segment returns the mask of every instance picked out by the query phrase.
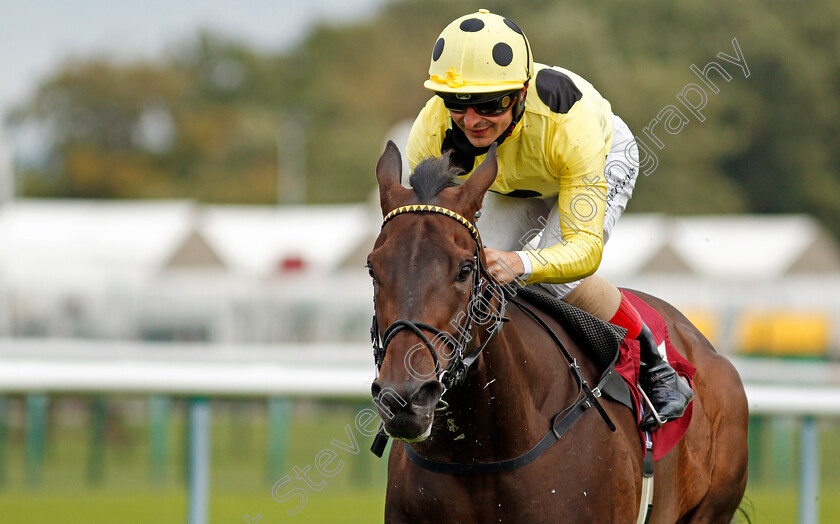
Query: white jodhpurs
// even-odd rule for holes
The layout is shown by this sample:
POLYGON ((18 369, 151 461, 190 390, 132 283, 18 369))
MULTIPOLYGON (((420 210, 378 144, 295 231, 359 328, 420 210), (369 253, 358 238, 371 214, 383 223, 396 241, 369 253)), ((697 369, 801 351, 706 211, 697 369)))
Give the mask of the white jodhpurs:
MULTIPOLYGON (((476 224, 485 246, 506 251, 551 247, 562 242, 557 197, 539 198, 516 198, 489 192, 485 195, 480 218, 476 224)), ((606 158, 605 177, 608 188, 604 221, 604 243, 608 240, 615 223, 622 214, 632 194, 639 171, 639 159, 636 141, 629 128, 620 117, 613 115, 614 129, 612 146, 606 158)), ((562 299, 579 284, 579 280, 561 284, 540 284, 550 293, 562 299)))

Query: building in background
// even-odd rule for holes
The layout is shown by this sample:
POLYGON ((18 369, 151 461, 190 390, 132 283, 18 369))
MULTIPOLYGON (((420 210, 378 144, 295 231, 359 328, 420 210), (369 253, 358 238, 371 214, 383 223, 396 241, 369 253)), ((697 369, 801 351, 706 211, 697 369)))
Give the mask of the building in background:
MULTIPOLYGON (((19 199, 0 208, 0 336, 271 344, 306 342, 365 343, 372 311, 372 291, 364 264, 380 227, 380 211, 375 203, 325 206, 204 206, 188 201, 75 201, 19 199)), ((621 286, 642 290, 669 300, 686 313, 721 351, 819 357, 840 354, 840 247, 817 221, 807 215, 674 217, 663 215, 627 214, 621 219, 606 247, 599 273, 621 286)))
POLYGON ((0 131, 0 207, 13 200, 15 196, 15 174, 12 150, 1 130, 0 131))

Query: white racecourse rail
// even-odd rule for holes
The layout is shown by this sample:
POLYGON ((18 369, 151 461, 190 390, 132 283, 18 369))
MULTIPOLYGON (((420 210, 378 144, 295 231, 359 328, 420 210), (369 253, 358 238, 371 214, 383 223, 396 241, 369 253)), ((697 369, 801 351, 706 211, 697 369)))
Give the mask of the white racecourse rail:
MULTIPOLYGON (((163 393, 192 396, 256 396, 367 397, 375 374, 370 346, 330 344, 267 346, 232 345, 155 344, 115 341, 99 341, 15 339, 0 339, 0 393, 50 392, 57 393, 163 393)), ((732 359, 745 381, 751 413, 831 417, 840 415, 840 367, 826 363, 785 363, 732 359)))
MULTIPOLYGON (((96 362, 53 361, 18 359, 10 360, 0 359, 0 393, 46 392, 51 393, 161 393, 192 396, 259 396, 364 397, 370 394, 370 385, 374 378, 373 366, 338 366, 334 364, 306 365, 269 362, 217 363, 125 360, 96 362)), ((776 414, 826 416, 840 416, 840 387, 745 384, 751 414, 776 414)))

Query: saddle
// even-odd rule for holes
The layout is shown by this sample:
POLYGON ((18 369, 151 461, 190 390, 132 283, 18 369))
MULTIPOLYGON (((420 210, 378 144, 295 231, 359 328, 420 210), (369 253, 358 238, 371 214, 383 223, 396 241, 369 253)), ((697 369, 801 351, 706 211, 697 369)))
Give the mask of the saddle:
MULTIPOLYGON (((626 330, 602 320, 549 294, 538 285, 521 286, 507 298, 516 297, 550 314, 560 322, 578 345, 586 349, 602 371, 599 381, 602 385, 600 392, 624 405, 634 413, 637 423, 641 420, 644 403, 638 382, 639 370, 639 342, 625 337, 626 330)), ((672 346, 665 321, 657 311, 631 292, 623 290, 652 331, 657 343, 665 346, 668 360, 672 367, 694 387, 693 378, 696 368, 678 352, 672 346)), ((667 423, 651 434, 646 434, 640 430, 640 438, 645 445, 649 441, 653 450, 653 461, 658 460, 666 455, 681 439, 686 432, 692 418, 693 406, 691 403, 682 417, 667 423)))

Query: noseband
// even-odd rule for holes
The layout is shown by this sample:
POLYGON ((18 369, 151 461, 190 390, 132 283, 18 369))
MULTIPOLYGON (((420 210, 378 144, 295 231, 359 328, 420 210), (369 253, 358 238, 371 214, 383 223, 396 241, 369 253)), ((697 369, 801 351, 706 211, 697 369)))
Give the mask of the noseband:
POLYGON ((434 361, 436 378, 443 384, 445 391, 462 383, 465 379, 469 368, 479 356, 489 341, 501 328, 502 323, 507 320, 504 316, 506 300, 500 284, 489 273, 480 258, 481 240, 477 229, 469 220, 449 209, 431 205, 410 205, 396 208, 384 217, 382 227, 395 217, 408 213, 437 213, 451 218, 466 228, 476 243, 474 258, 475 267, 470 298, 466 311, 467 325, 465 329, 458 328, 460 336, 456 337, 427 323, 403 319, 396 320, 385 329, 380 338, 379 328, 375 310, 372 321, 371 336, 377 373, 381 368, 389 343, 397 333, 406 330, 414 332, 429 351, 434 361), (479 321, 492 319, 494 325, 489 328, 487 338, 469 353, 465 354, 476 319, 475 312, 480 315, 479 321), (436 348, 432 341, 439 338, 453 349, 452 356, 446 369, 442 371, 436 348), (499 301, 498 309, 494 311, 488 300, 495 296, 499 301), (433 333, 434 337, 430 340, 423 330, 433 333), (474 306, 474 299, 480 296, 484 299, 477 301, 478 305, 474 306))

